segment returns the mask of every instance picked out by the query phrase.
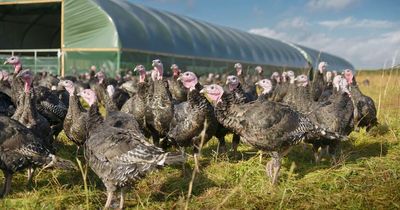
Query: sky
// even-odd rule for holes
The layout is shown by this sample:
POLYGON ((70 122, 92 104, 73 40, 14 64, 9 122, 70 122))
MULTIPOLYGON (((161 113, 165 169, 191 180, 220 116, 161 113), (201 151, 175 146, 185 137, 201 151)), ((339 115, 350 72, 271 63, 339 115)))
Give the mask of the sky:
POLYGON ((299 44, 336 55, 344 58, 353 64, 358 69, 373 69, 392 66, 400 64, 400 0, 269 0, 129 0, 129 1, 150 7, 186 16, 218 25, 227 26, 252 33, 299 44))

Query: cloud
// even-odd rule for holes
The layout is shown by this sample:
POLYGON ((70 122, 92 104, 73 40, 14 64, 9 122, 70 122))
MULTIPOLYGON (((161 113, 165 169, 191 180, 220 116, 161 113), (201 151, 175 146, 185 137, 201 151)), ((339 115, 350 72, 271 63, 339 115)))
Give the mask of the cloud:
POLYGON ((292 38, 289 36, 285 33, 281 32, 277 32, 276 30, 268 28, 269 27, 265 27, 263 28, 258 28, 250 29, 249 32, 255 34, 272 38, 285 40, 289 40, 292 38))
MULTIPOLYGON (((357 68, 382 68, 386 61, 389 65, 395 53, 400 51, 400 30, 384 33, 375 37, 365 37, 361 36, 348 38, 339 37, 335 37, 327 33, 318 32, 319 33, 291 31, 289 30, 284 32, 278 31, 272 28, 265 27, 263 28, 257 28, 249 30, 248 32, 277 39, 288 41, 299 44, 336 55, 344 58, 352 63, 357 68)), ((394 65, 399 65, 399 57, 394 65)))
POLYGON ((352 17, 348 17, 339 20, 335 20, 321 21, 317 24, 327 27, 331 29, 342 27, 351 28, 390 28, 395 26, 395 23, 389 21, 383 20, 378 20, 366 19, 358 20, 352 17))
POLYGON ((322 10, 320 9, 326 10, 324 9, 328 10, 330 9, 339 10, 345 8, 357 2, 359 0, 309 0, 307 4, 307 7, 313 10, 322 10))
POLYGON ((287 19, 283 20, 278 23, 277 26, 279 28, 303 28, 309 26, 310 24, 305 18, 301 17, 293 17, 295 18, 287 19))

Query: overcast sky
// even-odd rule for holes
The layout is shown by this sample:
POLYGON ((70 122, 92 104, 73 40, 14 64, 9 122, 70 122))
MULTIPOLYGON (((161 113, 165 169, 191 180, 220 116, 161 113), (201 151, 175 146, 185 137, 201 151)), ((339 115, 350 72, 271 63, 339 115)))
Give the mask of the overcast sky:
POLYGON ((136 3, 205 21, 219 25, 223 25, 261 35, 293 42, 337 55, 343 57, 352 63, 357 69, 366 68, 370 69, 383 67, 386 62, 386 67, 391 66, 394 58, 396 64, 400 64, 400 0, 269 0, 129 0, 136 3))

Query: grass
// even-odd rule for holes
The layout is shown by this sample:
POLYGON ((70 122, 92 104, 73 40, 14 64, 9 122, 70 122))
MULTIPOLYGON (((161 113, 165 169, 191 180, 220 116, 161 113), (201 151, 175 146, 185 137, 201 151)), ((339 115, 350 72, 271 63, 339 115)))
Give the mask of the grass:
MULTIPOLYGON (((214 139, 204 147, 200 161, 200 173, 196 173, 192 182, 193 157, 186 165, 187 170, 183 171, 181 166, 169 167, 149 175, 128 192, 126 203, 127 209, 184 209, 187 204, 187 209, 400 209, 400 90, 399 86, 400 80, 399 69, 391 72, 359 72, 357 78, 360 83, 365 79, 370 79, 370 86, 361 86, 362 91, 373 98, 379 108, 379 120, 382 124, 368 133, 364 130, 352 133, 349 141, 342 145, 342 152, 339 164, 332 166, 326 158, 320 165, 314 165, 310 146, 304 150, 302 145, 295 147, 283 161, 279 186, 272 186, 265 174, 264 167, 268 157, 261 158, 258 152, 244 145, 239 146, 240 156, 236 161, 230 155, 216 156, 217 140, 214 139), (190 182, 192 190, 188 193, 190 182)), ((82 177, 81 171, 57 171, 46 171, 35 177, 35 182, 32 188, 27 187, 25 173, 20 173, 15 176, 11 193, 4 199, 0 201, 0 209, 98 209, 102 207, 106 198, 104 187, 99 179, 89 169, 86 182, 82 177)), ((71 160, 75 160, 75 147, 60 134, 59 143, 60 155, 71 160)), ((231 136, 226 139, 230 142, 231 136)))

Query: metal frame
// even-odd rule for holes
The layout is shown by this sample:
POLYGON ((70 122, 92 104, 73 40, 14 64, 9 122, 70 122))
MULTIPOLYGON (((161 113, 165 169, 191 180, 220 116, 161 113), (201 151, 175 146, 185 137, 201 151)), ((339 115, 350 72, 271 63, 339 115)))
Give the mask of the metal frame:
POLYGON ((38 56, 38 52, 57 52, 57 56, 58 74, 61 74, 62 72, 60 68, 61 60, 62 52, 61 54, 61 49, 9 49, 7 50, 0 50, 0 54, 9 54, 12 56, 13 56, 17 53, 33 53, 34 62, 33 71, 36 72, 38 67, 37 62, 38 56))

